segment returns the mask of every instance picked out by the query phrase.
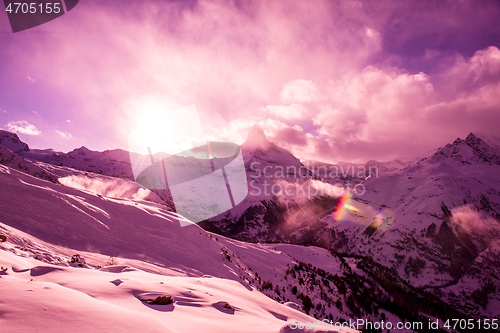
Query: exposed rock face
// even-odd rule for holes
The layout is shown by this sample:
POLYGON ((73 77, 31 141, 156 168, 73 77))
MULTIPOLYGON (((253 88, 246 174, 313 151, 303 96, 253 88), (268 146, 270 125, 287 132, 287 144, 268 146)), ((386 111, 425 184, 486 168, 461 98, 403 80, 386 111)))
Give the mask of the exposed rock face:
POLYGON ((16 169, 28 174, 54 183, 58 183, 58 177, 52 173, 48 172, 34 163, 26 160, 21 156, 13 152, 9 149, 0 145, 0 164, 7 166, 11 168, 16 169))
POLYGON ((29 151, 29 146, 25 143, 21 141, 17 135, 17 134, 9 132, 4 130, 0 130, 0 146, 2 146, 7 148, 13 152, 17 154, 22 154, 29 151))

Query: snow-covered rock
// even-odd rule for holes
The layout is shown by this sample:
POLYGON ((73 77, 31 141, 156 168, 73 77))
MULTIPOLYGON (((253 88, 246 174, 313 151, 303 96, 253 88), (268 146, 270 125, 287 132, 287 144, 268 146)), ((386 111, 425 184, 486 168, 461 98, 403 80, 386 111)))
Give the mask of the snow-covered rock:
POLYGON ((7 148, 13 152, 17 154, 21 154, 29 151, 29 146, 25 143, 21 141, 17 135, 17 134, 9 132, 4 130, 0 130, 0 146, 6 147, 7 148))
POLYGON ((13 152, 9 149, 0 145, 0 164, 7 166, 11 168, 19 170, 27 174, 33 175, 33 176, 56 183, 58 178, 57 176, 47 171, 33 163, 24 159, 23 157, 13 152))

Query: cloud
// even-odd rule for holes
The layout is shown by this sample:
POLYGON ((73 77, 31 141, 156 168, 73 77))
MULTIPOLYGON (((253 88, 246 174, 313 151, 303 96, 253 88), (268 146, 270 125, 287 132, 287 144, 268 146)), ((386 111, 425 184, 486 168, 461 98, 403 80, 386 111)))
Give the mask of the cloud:
POLYGON ((140 117, 140 111, 125 109, 129 102, 151 95, 168 97, 177 107, 195 103, 201 112, 205 112, 211 121, 219 117, 227 121, 241 117, 266 105, 279 104, 272 100, 272 92, 283 89, 283 104, 294 103, 286 100, 309 101, 314 99, 313 76, 329 77, 347 73, 348 69, 366 61, 369 56, 382 45, 366 35, 365 23, 361 23, 352 12, 352 5, 342 3, 338 12, 325 3, 311 6, 299 1, 283 3, 262 1, 244 5, 228 2, 201 1, 188 6, 178 2, 143 1, 128 3, 116 11, 113 4, 104 5, 98 1, 76 12, 71 22, 62 23, 54 21, 54 29, 63 29, 80 41, 69 46, 63 38, 43 40, 26 37, 22 52, 16 53, 26 55, 11 61, 19 66, 29 64, 28 69, 39 77, 55 92, 70 95, 79 107, 78 114, 97 131, 108 132, 125 139, 126 133, 140 117), (355 19, 346 21, 336 20, 340 11, 355 19), (56 68, 47 65, 55 56, 61 62, 56 68), (103 109, 114 110, 105 114, 96 111, 103 109), (296 79, 307 76, 308 80, 296 79))
POLYGON ((24 120, 20 120, 22 121, 14 121, 7 123, 6 128, 10 131, 12 132, 25 134, 30 135, 34 135, 36 136, 41 134, 41 131, 40 131, 33 125, 24 120))
POLYGON ((73 136, 68 132, 63 132, 56 129, 54 130, 61 138, 66 139, 73 139, 73 136))
POLYGON ((400 155, 415 154, 431 149, 474 131, 492 132, 498 123, 499 89, 498 49, 492 45, 497 45, 500 27, 496 22, 500 8, 496 2, 487 0, 480 9, 473 1, 447 2, 433 6, 419 6, 410 1, 328 1, 311 4, 301 1, 274 2, 270 1, 235 2, 201 1, 193 2, 140 1, 134 2, 92 2, 74 12, 71 21, 53 20, 53 29, 66 32, 49 36, 23 34, 23 43, 7 44, 5 54, 12 56, 1 62, 42 79, 53 100, 65 95, 72 105, 43 115, 51 120, 73 119, 80 125, 71 132, 96 149, 127 148, 127 136, 136 123, 141 121, 148 108, 171 110, 195 103, 203 122, 209 130, 204 133, 235 142, 242 142, 253 123, 259 123, 270 137, 300 157, 324 160, 346 160, 389 159, 400 155), (68 44, 64 37, 68 33, 79 43, 68 44), (141 101, 156 100, 152 106, 141 101), (51 65, 57 57, 59 66, 51 65))
POLYGON ((317 116, 313 118, 313 123, 319 126, 317 132, 321 135, 328 137, 344 138, 355 129, 355 120, 349 119, 349 115, 344 113, 337 109, 333 109, 331 105, 325 105, 317 116))
POLYGON ((283 86, 280 96, 280 100, 285 103, 294 103, 311 102, 316 99, 316 87, 312 81, 310 80, 299 79, 299 80, 290 81, 283 86))
POLYGON ((326 140, 317 144, 312 154, 319 158, 325 155, 339 157, 343 159, 359 159, 361 155, 366 160, 371 158, 388 159, 406 155, 410 151, 414 154, 419 154, 452 141, 459 136, 465 137, 469 132, 482 132, 492 134, 498 132, 497 125, 500 121, 500 95, 500 50, 494 46, 476 52, 469 60, 460 59, 446 72, 435 76, 422 73, 412 74, 396 69, 384 69, 368 66, 361 72, 330 81, 327 88, 328 94, 322 97, 319 114, 312 117, 314 123, 318 128, 316 137, 326 140))
POLYGON ((292 104, 288 106, 284 105, 268 105, 264 108, 262 110, 266 111, 276 116, 281 117, 286 119, 301 118, 308 112, 301 104, 292 104))
POLYGON ((283 146, 303 146, 307 144, 307 135, 300 126, 296 125, 292 127, 285 127, 278 131, 274 135, 274 139, 283 146))
MULTIPOLYGON (((249 118, 240 118, 233 120, 228 123, 218 131, 217 140, 235 142, 233 143, 242 144, 247 138, 247 136, 254 124, 258 124, 262 128, 269 140, 278 143, 283 146, 287 147, 287 140, 281 140, 287 138, 296 143, 304 142, 300 137, 304 135, 303 130, 300 126, 297 125, 291 126, 281 121, 275 119, 262 117, 251 117, 249 118)), ((210 130, 214 130, 210 125, 210 130)))
POLYGON ((6 113, 8 112, 4 109, 0 108, 0 113, 6 113))
POLYGON ((370 159, 387 160, 403 156, 415 156, 453 141, 457 137, 465 137, 470 131, 494 134, 498 132, 497 125, 500 121, 500 95, 500 51, 494 46, 477 52, 468 59, 458 58, 453 66, 438 75, 429 75, 422 72, 413 74, 397 68, 380 68, 369 65, 359 72, 354 72, 339 79, 327 81, 323 86, 310 82, 315 86, 316 100, 308 105, 307 109, 299 105, 269 105, 261 109, 266 113, 281 117, 281 122, 273 122, 256 117, 238 120, 240 124, 254 122, 260 125, 271 140, 290 150, 302 159, 313 159, 333 162, 343 160, 365 162, 370 159), (310 119, 316 130, 305 131, 294 122, 310 119))
POLYGON ((470 205, 465 205, 463 206, 452 208, 452 215, 451 220, 455 225, 459 226, 468 233, 473 235, 478 239, 484 240, 488 245, 497 240, 500 235, 500 227, 497 221, 493 217, 489 216, 483 212, 477 210, 476 206, 470 205))

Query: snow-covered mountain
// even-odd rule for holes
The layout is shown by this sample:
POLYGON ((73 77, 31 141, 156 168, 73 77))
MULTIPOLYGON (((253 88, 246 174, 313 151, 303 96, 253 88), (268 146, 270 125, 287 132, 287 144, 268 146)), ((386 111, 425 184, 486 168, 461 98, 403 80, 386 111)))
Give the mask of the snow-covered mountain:
POLYGON ((0 164, 8 166, 39 178, 71 187, 114 198, 139 199, 160 203, 166 206, 169 210, 173 209, 170 193, 164 190, 153 190, 145 189, 133 181, 132 169, 128 152, 120 149, 110 150, 103 152, 92 151, 84 147, 76 149, 68 153, 56 152, 51 149, 30 149, 28 145, 20 140, 16 134, 0 130, 0 164))
POLYGON ((364 184, 367 190, 361 200, 364 208, 351 220, 362 219, 373 221, 376 213, 380 212, 384 223, 378 228, 367 229, 356 223, 347 224, 337 221, 331 227, 336 233, 331 246, 339 251, 369 256, 383 265, 394 268, 414 285, 431 290, 456 290, 453 286, 467 278, 469 282, 468 288, 462 290, 467 296, 450 293, 444 295, 455 303, 467 300, 474 304, 474 293, 488 285, 493 285, 480 306, 468 305, 472 310, 488 315, 498 315, 499 296, 494 291, 500 288, 498 264, 481 265, 497 251, 497 242, 500 238, 500 174, 499 151, 471 133, 465 140, 458 139, 442 148, 396 172, 369 179, 364 184), (470 272, 476 272, 472 281, 470 272))
POLYGON ((247 141, 241 145, 248 179, 249 194, 240 204, 225 213, 200 223, 203 228, 230 237, 251 242, 282 242, 303 243, 303 235, 295 233, 299 230, 308 229, 308 233, 315 233, 324 223, 318 224, 322 218, 332 213, 337 202, 337 196, 322 196, 321 192, 333 192, 334 187, 319 180, 310 169, 288 151, 268 141, 263 131, 258 125, 254 125, 248 136, 247 141))
MULTIPOLYGON (((0 166, 0 267, 0 288, 2 295, 2 331, 9 332, 36 330, 42 332, 78 332, 144 331, 149 332, 289 332, 294 322, 313 322, 318 320, 295 309, 302 309, 302 303, 286 303, 285 290, 292 296, 291 287, 283 285, 279 292, 282 298, 278 302, 263 294, 276 279, 277 272, 300 263, 290 255, 263 245, 251 245, 214 236, 195 225, 181 228, 176 213, 166 211, 163 205, 139 200, 119 199, 102 196, 42 180, 5 166, 0 166), (166 305, 152 301, 164 296, 166 305), (239 254, 230 248, 239 249, 239 254)), ((276 298, 274 290, 267 292, 276 298)), ((307 332, 324 331, 317 328, 307 332)), ((349 332, 353 330, 343 329, 336 331, 349 332)), ((334 311, 335 318, 340 314, 334 311)))
POLYGON ((4 130, 0 130, 0 146, 7 148, 13 152, 17 154, 27 152, 29 151, 29 147, 26 143, 22 142, 16 134, 4 130))
POLYGON ((28 159, 58 166, 69 167, 75 169, 124 179, 133 180, 133 175, 130 163, 130 157, 129 152, 121 149, 109 150, 102 152, 92 151, 83 146, 68 153, 56 152, 51 149, 42 150, 38 149, 34 149, 27 151, 22 151, 20 155, 28 159))
MULTIPOLYGON (((358 195, 353 195, 349 202, 357 210, 347 210, 347 215, 339 220, 332 219, 331 213, 336 210, 337 198, 333 195, 314 195, 303 201, 296 197, 277 192, 265 197, 250 197, 239 207, 221 217, 214 218, 202 225, 209 230, 247 241, 274 242, 286 242, 315 245, 339 252, 346 256, 360 256, 368 260, 372 260, 390 269, 395 269, 400 277, 422 290, 440 290, 447 302, 458 304, 463 297, 459 297, 452 287, 466 278, 470 279, 471 271, 481 271, 483 256, 492 257, 491 253, 495 253, 500 235, 500 168, 498 147, 488 144, 471 133, 465 140, 459 139, 419 159, 381 163, 371 161, 363 165, 346 164, 306 163, 318 178, 329 184, 342 183, 360 184, 358 195), (329 178, 318 172, 318 166, 327 167, 329 178), (367 175, 368 169, 377 165, 377 174, 367 175)), ((498 298, 492 290, 500 290, 498 263, 489 267, 484 275, 477 273, 474 282, 465 290, 467 307, 473 314, 498 315, 498 298), (490 294, 489 301, 482 301, 483 307, 475 301, 478 291, 485 289, 490 294), (494 289, 484 287, 494 284, 494 289)), ((279 164, 286 169, 290 159, 269 158, 273 153, 267 153, 265 149, 270 146, 262 135, 249 136, 249 141, 259 140, 264 143, 248 145, 246 161, 260 162, 260 170, 267 166, 274 171, 279 164)), ((293 179, 287 176, 266 178, 261 175, 257 180, 272 185, 280 181, 315 184, 319 181, 313 177, 293 179)))
MULTIPOLYGON (((68 154, 31 150, 13 134, 4 134, 4 140, 13 150, 0 146, 1 187, 0 234, 7 235, 8 242, 1 245, 9 252, 40 259, 49 265, 72 266, 71 258, 76 252, 86 258, 85 266, 100 277, 99 267, 113 261, 154 274, 184 276, 187 280, 207 275, 239 282, 251 290, 258 291, 281 303, 301 308, 317 319, 345 320, 352 319, 425 321, 429 318, 452 318, 498 316, 500 300, 495 292, 499 287, 500 266, 498 260, 500 232, 499 224, 500 187, 498 147, 487 143, 472 134, 414 161, 398 161, 379 164, 372 161, 362 165, 316 163, 338 173, 326 179, 307 163, 303 163, 286 150, 270 142, 259 127, 254 127, 247 141, 241 146, 248 176, 249 194, 243 202, 221 216, 186 228, 180 228, 168 201, 138 186, 116 168, 128 164, 120 150, 115 155, 78 149, 68 154), (338 184, 345 185, 347 181, 362 185, 363 193, 344 200, 338 184), (331 214, 339 211, 339 202, 355 208, 334 220, 331 214), (378 174, 357 174, 376 165, 378 174)), ((281 325, 276 331, 289 331, 291 317, 273 309, 270 313, 281 325)), ((138 294, 126 292, 117 296, 123 299, 130 297, 136 302, 138 294)), ((92 295, 110 291, 84 289, 84 293, 92 295)), ((217 308, 215 300, 211 298, 202 303, 217 308)), ((47 277, 64 273, 48 269, 47 277)), ((271 308, 258 302, 249 306, 271 308)), ((180 291, 169 292, 182 298, 180 291)), ((5 258, 7 267, 13 258, 5 258)), ((76 285, 70 289, 82 292, 76 285)), ((239 301, 227 298, 228 303, 239 301)))
POLYGON ((349 201, 357 210, 348 210, 346 216, 341 220, 323 219, 329 224, 318 235, 328 235, 328 247, 344 254, 365 257, 397 271, 398 275, 419 289, 436 292, 445 301, 474 315, 498 316, 500 299, 496 290, 500 290, 500 263, 497 256, 500 233, 500 175, 499 150, 471 133, 465 140, 459 139, 408 165, 402 169, 386 173, 380 173, 379 177, 372 177, 362 182, 367 193, 349 201))

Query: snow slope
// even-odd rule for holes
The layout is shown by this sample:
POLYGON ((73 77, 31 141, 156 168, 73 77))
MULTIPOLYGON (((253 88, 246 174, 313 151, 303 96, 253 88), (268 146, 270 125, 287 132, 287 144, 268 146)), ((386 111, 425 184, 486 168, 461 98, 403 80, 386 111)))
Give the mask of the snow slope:
POLYGON ((2 299, 0 324, 3 332, 32 331, 35 327, 37 332, 214 332, 282 332, 290 318, 305 322, 314 320, 306 315, 274 301, 255 290, 249 289, 234 281, 210 277, 189 278, 185 277, 176 277, 154 274, 131 268, 115 272, 112 265, 99 270, 58 266, 42 263, 34 259, 18 257, 6 251, 0 251, 0 265, 10 268, 0 277, 0 289, 2 299), (166 305, 151 305, 141 301, 164 295, 173 296, 173 303, 166 305))
MULTIPOLYGON (((149 332, 287 332, 292 319, 310 323, 317 320, 301 312, 277 302, 259 292, 252 282, 256 276, 242 259, 223 244, 231 240, 214 237, 195 224, 181 229, 177 214, 165 210, 165 206, 145 201, 105 197, 41 180, 5 166, 0 166, 0 234, 6 236, 7 241, 0 243, 0 266, 8 269, 0 271, 0 291, 2 295, 0 326, 4 332, 26 331, 35 328, 41 332, 114 332, 118 331, 131 332, 139 330, 149 332), (169 305, 150 305, 140 301, 164 295, 173 296, 174 302, 169 305), (71 257, 76 254, 85 259, 85 263, 72 262, 71 257), (105 266, 112 261, 115 265, 105 266)), ((289 265, 297 262, 288 256, 276 253, 264 246, 252 245, 253 252, 272 259, 271 252, 289 265)), ((272 267, 255 267, 263 276, 272 267)))

